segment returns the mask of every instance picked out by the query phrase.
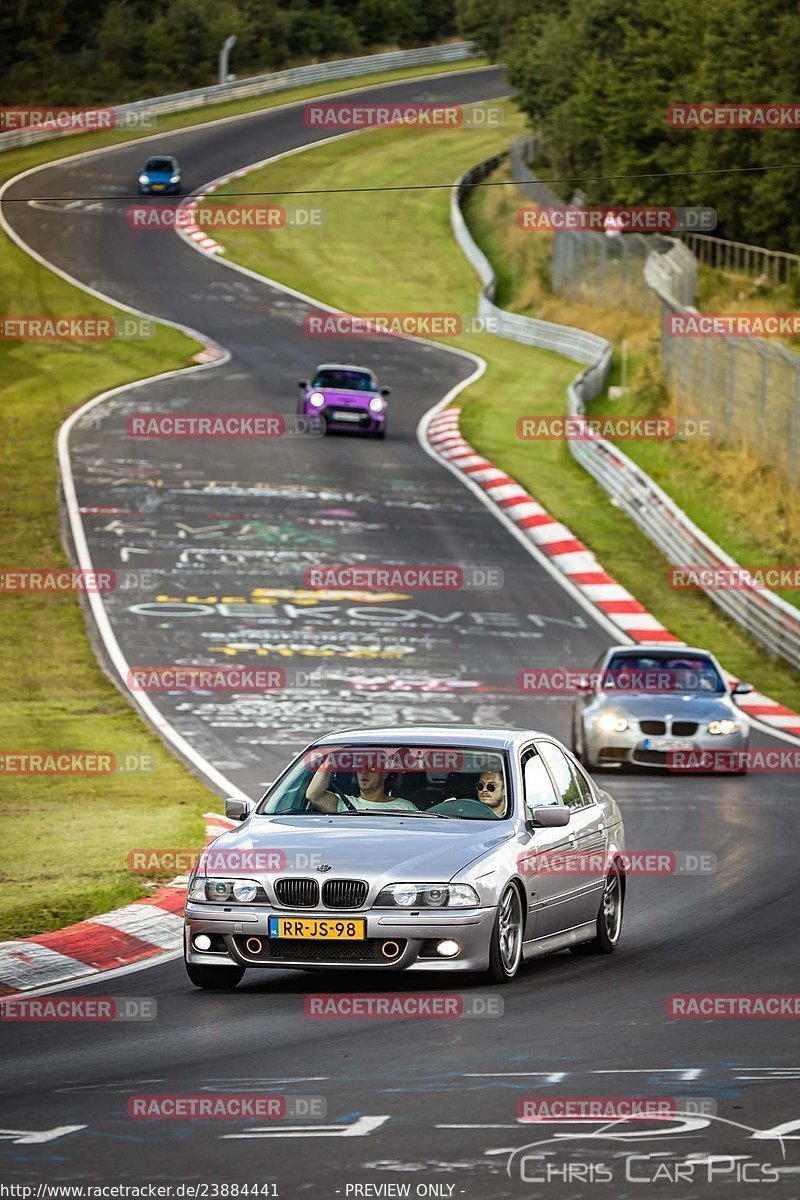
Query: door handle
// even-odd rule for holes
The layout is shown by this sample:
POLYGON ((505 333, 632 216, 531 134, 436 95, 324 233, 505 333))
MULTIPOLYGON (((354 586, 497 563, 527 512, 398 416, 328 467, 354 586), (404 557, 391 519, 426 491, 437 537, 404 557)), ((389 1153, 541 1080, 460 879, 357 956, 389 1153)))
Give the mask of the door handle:
POLYGON ((568 836, 569 841, 570 845, 574 847, 577 842, 577 835, 571 832, 568 836))

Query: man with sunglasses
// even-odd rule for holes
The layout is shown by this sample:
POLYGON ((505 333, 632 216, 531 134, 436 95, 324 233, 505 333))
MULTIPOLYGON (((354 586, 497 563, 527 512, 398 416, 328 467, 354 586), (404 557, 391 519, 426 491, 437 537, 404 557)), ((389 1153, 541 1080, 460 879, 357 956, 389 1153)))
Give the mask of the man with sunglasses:
POLYGON ((506 814, 506 802, 502 772, 489 770, 482 772, 476 784, 477 799, 491 809, 498 818, 503 818, 506 814))

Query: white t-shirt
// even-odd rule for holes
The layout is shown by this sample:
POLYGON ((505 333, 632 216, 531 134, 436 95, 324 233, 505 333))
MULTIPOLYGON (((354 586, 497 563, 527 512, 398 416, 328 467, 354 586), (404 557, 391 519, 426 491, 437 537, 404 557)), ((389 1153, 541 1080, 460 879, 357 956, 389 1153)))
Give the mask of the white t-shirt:
MULTIPOLYGON (((359 796, 348 796, 347 798, 352 806, 359 811, 380 811, 384 810, 397 811, 419 811, 413 803, 400 797, 393 797, 385 801, 368 801, 359 796)), ((348 805, 340 798, 338 804, 338 812, 348 812, 348 805)))

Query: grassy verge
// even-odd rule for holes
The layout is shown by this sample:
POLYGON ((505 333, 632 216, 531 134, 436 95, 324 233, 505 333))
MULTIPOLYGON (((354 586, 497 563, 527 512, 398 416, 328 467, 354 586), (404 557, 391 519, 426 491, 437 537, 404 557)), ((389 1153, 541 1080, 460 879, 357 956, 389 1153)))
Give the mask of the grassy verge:
MULTIPOLYGON (((588 329, 610 339, 616 353, 610 383, 620 383, 620 351, 624 338, 628 352, 628 389, 623 398, 611 401, 606 394, 592 404, 592 415, 602 416, 674 414, 659 372, 659 318, 619 308, 601 308, 552 295, 548 279, 552 235, 519 230, 514 219, 520 196, 514 186, 489 188, 472 193, 467 210, 472 232, 492 262, 498 277, 498 304, 515 311, 588 329)), ((724 447, 700 439, 683 442, 632 441, 621 447, 669 493, 698 525, 743 565, 772 564, 794 566, 800 554, 800 494, 791 490, 754 449, 724 447)), ((706 269, 700 272, 699 306, 709 311, 787 310, 792 308, 787 288, 755 289, 751 281, 706 269)), ((798 592, 780 592, 789 603, 800 604, 798 592)), ((510 179, 505 168, 494 179, 510 179)))
MULTIPOLYGON (((472 335, 454 339, 454 344, 481 354, 490 365, 486 375, 465 394, 463 429, 469 440, 528 487, 534 495, 591 547, 610 571, 681 637, 712 646, 730 669, 786 703, 800 706, 800 680, 782 664, 774 663, 700 593, 674 593, 665 582, 665 560, 632 523, 611 506, 601 489, 573 462, 565 445, 557 442, 523 443, 516 438, 516 420, 524 414, 564 414, 565 389, 577 368, 562 357, 492 337, 472 335)), ((452 237, 449 221, 449 193, 442 189, 326 195, 327 224, 323 230, 301 236, 289 229, 276 232, 226 231, 225 242, 229 257, 348 311, 474 312, 478 281, 452 237), (353 268, 368 262, 368 271, 353 268)), ((503 132, 382 130, 315 149, 271 165, 249 177, 249 186, 278 194, 308 186, 340 188, 365 181, 388 188, 409 181, 453 181, 465 168, 502 149, 521 127, 521 120, 509 107, 503 132)), ((630 338, 648 337, 647 325, 634 316, 609 314, 606 335, 628 329, 630 338)), ((546 315, 566 321, 566 311, 551 297, 546 315)), ((491 197, 505 189, 493 188, 477 195, 491 197)), ((225 199, 225 189, 215 194, 215 204, 225 199)))
MULTIPOLYGON (((166 751, 99 669, 86 635, 84 618, 75 596, 60 594, 31 596, 4 594, 0 616, 0 753, 52 750, 79 750, 148 756, 153 769, 147 773, 51 777, 3 773, 0 804, 4 833, 0 853, 0 939, 28 935, 76 921, 147 894, 140 879, 127 873, 126 856, 131 847, 193 847, 203 843, 201 812, 214 803, 205 787, 166 751)), ((59 343, 0 342, 0 565, 7 570, 67 566, 59 535, 54 439, 64 418, 89 397, 120 384, 188 364, 199 345, 177 331, 159 326, 155 338, 136 342, 59 343)), ((118 311, 73 287, 28 257, 6 235, 0 235, 0 310, 5 315, 114 316, 118 311)), ((384 73, 161 118, 160 131, 364 85, 451 69, 445 66, 384 73)), ((110 133, 73 136, 0 155, 0 178, 85 150, 144 135, 110 133)))

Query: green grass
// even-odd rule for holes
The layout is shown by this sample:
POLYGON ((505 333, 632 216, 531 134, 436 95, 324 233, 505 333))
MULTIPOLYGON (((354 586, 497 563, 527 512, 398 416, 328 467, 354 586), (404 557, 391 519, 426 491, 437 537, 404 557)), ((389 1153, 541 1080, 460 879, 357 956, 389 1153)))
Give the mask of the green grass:
MULTIPOLYGON (((509 472, 596 552, 601 562, 679 637, 710 646, 733 672, 793 707, 800 705, 800 680, 783 664, 771 661, 701 593, 675 593, 666 584, 666 562, 653 545, 608 500, 597 484, 574 462, 561 442, 522 443, 515 435, 519 415, 564 414, 566 387, 578 368, 564 358, 486 335, 454 338, 453 343, 481 354, 490 365, 486 375, 462 395, 464 433, 471 443, 509 472)), ((303 234, 287 229, 276 232, 226 231, 224 241, 230 258, 335 306, 353 312, 388 311, 474 312, 478 288, 477 280, 451 235, 448 190, 435 189, 326 195, 327 224, 324 230, 303 234), (353 269, 356 263, 369 263, 368 271, 353 269)), ((388 188, 406 182, 451 182, 467 167, 499 151, 523 126, 509 105, 503 131, 474 132, 456 131, 381 130, 309 151, 264 168, 249 177, 249 187, 273 192, 277 203, 292 189, 356 186, 367 179, 388 188)), ((607 322, 629 330, 630 338, 648 340, 648 322, 635 315, 614 314, 607 322)), ((550 319, 567 319, 563 303, 545 295, 542 303, 550 319)), ((496 197, 507 189, 493 188, 477 193, 478 199, 496 197)), ((214 196, 224 202, 225 188, 214 196)))
MULTIPOLYGON (((0 751, 92 750, 152 756, 152 773, 52 777, 3 774, 0 803, 4 834, 0 853, 0 939, 30 935, 85 918, 146 894, 146 886, 125 867, 128 850, 139 847, 179 848, 203 844, 202 811, 218 805, 207 789, 166 750, 99 668, 86 633, 86 624, 77 598, 64 594, 29 596, 8 593, 0 603, 0 751)), ((188 364, 199 345, 177 331, 159 325, 155 338, 136 342, 0 342, 0 567, 7 569, 66 567, 59 531, 55 438, 61 422, 85 400, 112 387, 188 364)), ((0 234, 0 310, 4 315, 113 316, 120 312, 77 289, 24 254, 8 237, 0 234)), ((436 68, 388 73, 278 93, 272 96, 161 118, 159 131, 373 83, 448 70, 436 68)), ((142 136, 111 133, 73 136, 0 155, 0 177, 9 178, 25 169, 84 150, 142 136)))

